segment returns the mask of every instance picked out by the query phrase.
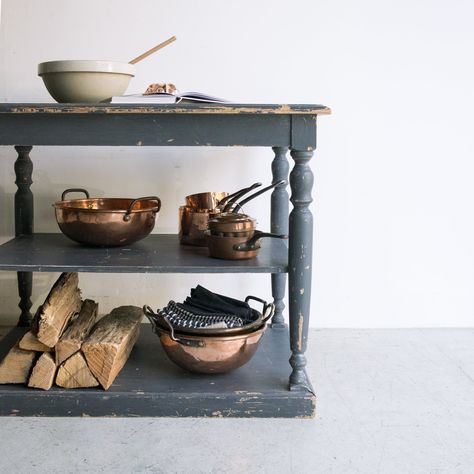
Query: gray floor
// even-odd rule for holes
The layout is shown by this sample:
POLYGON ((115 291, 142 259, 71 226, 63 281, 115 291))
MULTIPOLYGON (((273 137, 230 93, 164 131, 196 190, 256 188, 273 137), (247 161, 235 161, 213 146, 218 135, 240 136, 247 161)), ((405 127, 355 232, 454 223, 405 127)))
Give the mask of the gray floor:
POLYGON ((315 420, 157 419, 63 419, 1 418, 0 473, 73 472, 139 473, 359 473, 474 473, 474 330, 311 330, 308 366, 318 397, 318 414, 315 420))

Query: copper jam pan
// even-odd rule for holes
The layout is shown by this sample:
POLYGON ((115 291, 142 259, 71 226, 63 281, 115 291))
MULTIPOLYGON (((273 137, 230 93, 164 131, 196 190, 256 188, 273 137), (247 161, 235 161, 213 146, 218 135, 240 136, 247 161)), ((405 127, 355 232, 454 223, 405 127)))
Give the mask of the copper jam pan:
POLYGON ((146 237, 154 228, 156 215, 162 206, 159 198, 155 196, 142 197, 137 199, 129 198, 90 198, 87 190, 80 188, 66 189, 62 194, 61 201, 54 203, 56 219, 61 231, 71 239, 85 245, 110 247, 128 245, 146 237), (66 195, 73 192, 79 192, 86 195, 86 199, 65 200, 66 195))
POLYGON ((234 336, 198 336, 173 333, 158 326, 154 326, 153 330, 159 337, 162 347, 170 360, 180 367, 190 372, 205 374, 214 374, 225 373, 237 369, 249 361, 255 353, 266 328, 265 323, 251 332, 234 336))

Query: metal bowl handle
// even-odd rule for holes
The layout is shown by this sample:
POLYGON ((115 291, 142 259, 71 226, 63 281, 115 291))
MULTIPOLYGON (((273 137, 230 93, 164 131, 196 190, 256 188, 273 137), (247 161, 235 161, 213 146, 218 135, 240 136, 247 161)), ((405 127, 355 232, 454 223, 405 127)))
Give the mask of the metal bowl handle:
POLYGON ((153 311, 151 307, 147 305, 144 305, 143 307, 143 311, 145 315, 151 324, 154 332, 156 332, 157 326, 155 319, 157 316, 153 311))
POLYGON ((273 315, 275 310, 275 304, 273 303, 269 303, 269 304, 264 300, 260 298, 253 296, 250 295, 246 297, 245 301, 247 304, 249 300, 254 300, 263 304, 262 313, 262 323, 264 323, 270 319, 273 315))
POLYGON ((161 200, 156 196, 149 196, 145 197, 141 197, 133 200, 130 204, 123 218, 124 221, 128 221, 130 220, 131 214, 136 203, 141 201, 148 200, 156 201, 157 203, 157 208, 155 212, 159 212, 161 208, 161 200))
POLYGON ((63 192, 61 196, 61 201, 64 201, 67 194, 73 192, 81 192, 85 194, 88 200, 90 197, 89 193, 86 189, 80 188, 70 188, 63 191, 63 192))

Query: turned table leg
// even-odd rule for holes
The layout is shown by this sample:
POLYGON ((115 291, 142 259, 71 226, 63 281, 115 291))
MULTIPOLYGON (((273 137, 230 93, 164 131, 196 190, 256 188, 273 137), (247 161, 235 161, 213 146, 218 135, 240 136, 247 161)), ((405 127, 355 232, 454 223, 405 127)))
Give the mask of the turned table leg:
MULTIPOLYGON (((15 162, 14 167, 16 179, 15 183, 18 188, 14 198, 15 208, 15 235, 33 234, 33 195, 31 191, 33 164, 29 156, 30 151, 32 150, 32 146, 15 146, 18 156, 15 162)), ((21 310, 21 314, 18 322, 18 326, 29 326, 32 318, 30 311, 32 304, 31 300, 32 288, 32 272, 17 272, 18 286, 20 301, 19 306, 21 310)))
MULTIPOLYGON (((271 198, 271 232, 278 234, 288 234, 289 197, 286 188, 287 184, 277 186, 272 193, 271 198)), ((275 313, 272 319, 271 326, 274 328, 285 327, 283 312, 285 306, 284 301, 287 277, 285 273, 271 274, 272 293, 275 306, 275 313)), ((288 181, 289 165, 286 155, 288 151, 288 147, 272 147, 275 155, 272 164, 272 172, 273 182, 283 180, 288 181)))
POLYGON ((308 164, 314 152, 291 149, 291 155, 295 163, 290 175, 291 201, 294 207, 289 217, 289 299, 290 345, 292 353, 290 360, 292 371, 289 382, 290 390, 301 389, 311 389, 307 380, 305 369, 306 363, 305 353, 307 345, 307 340, 310 311, 311 282, 312 270, 312 248, 313 220, 309 205, 312 201, 311 192, 313 184, 313 174, 308 164))

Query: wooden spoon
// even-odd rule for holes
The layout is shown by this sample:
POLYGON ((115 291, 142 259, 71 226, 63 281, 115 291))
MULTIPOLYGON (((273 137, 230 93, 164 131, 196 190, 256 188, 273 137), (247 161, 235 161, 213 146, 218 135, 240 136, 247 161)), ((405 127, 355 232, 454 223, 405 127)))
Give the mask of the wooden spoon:
POLYGON ((140 61, 144 59, 150 55, 163 48, 173 42, 177 39, 176 36, 172 36, 172 37, 152 48, 143 53, 130 61, 129 60, 129 64, 135 64, 140 61))

